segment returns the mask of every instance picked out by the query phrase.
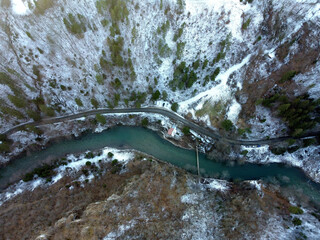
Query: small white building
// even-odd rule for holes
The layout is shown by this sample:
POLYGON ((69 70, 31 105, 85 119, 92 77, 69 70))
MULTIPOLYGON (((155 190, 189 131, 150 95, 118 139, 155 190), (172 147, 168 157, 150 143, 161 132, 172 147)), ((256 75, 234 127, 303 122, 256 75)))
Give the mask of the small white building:
POLYGON ((176 133, 176 126, 174 126, 168 130, 168 135, 172 136, 173 138, 176 133))

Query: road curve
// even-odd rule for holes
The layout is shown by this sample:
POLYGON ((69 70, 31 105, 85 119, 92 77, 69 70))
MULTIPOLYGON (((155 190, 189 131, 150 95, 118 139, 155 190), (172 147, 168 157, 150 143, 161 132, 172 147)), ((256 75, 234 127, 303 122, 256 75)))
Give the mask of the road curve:
MULTIPOLYGON (((110 114, 121 113, 125 114, 138 113, 148 113, 159 114, 170 118, 171 119, 178 121, 198 133, 209 137, 216 140, 220 140, 226 143, 233 145, 245 145, 249 146, 258 145, 269 144, 283 141, 293 137, 287 136, 276 138, 265 139, 257 140, 239 140, 226 137, 222 136, 218 134, 212 129, 206 127, 200 126, 186 119, 174 112, 164 108, 156 107, 147 107, 145 108, 133 108, 113 109, 109 109, 105 108, 87 111, 69 115, 50 118, 45 118, 40 121, 32 121, 20 124, 2 133, 8 135, 9 135, 27 125, 37 126, 56 123, 66 121, 97 114, 110 114)), ((314 132, 304 136, 303 137, 315 136, 319 134, 319 132, 314 132)))

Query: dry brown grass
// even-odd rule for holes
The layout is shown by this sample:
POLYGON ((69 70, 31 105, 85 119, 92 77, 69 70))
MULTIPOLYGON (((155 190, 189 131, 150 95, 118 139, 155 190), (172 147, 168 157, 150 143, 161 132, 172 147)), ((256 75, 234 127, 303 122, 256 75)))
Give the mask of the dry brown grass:
MULTIPOLYGON (((127 172, 120 175, 108 173, 94 180, 83 188, 73 183, 74 189, 69 191, 66 187, 77 176, 64 178, 56 184, 46 189, 37 188, 33 193, 27 192, 9 201, 0 207, 0 239, 33 239, 44 232, 50 239, 75 239, 79 240, 96 239, 101 239, 111 232, 117 232, 121 225, 127 226, 132 225, 119 239, 130 239, 134 237, 141 239, 180 239, 183 229, 192 229, 192 221, 183 221, 182 217, 186 210, 193 209, 195 219, 202 210, 219 217, 199 219, 211 228, 206 231, 211 231, 217 238, 230 239, 241 239, 248 235, 255 239, 263 231, 268 218, 274 214, 287 215, 287 201, 278 193, 274 193, 269 189, 262 188, 265 196, 261 197, 253 187, 247 183, 230 184, 231 189, 226 193, 209 190, 205 191, 194 185, 187 184, 190 180, 196 182, 195 178, 184 171, 167 164, 155 161, 134 160, 128 163, 127 172), (187 193, 200 194, 204 197, 197 205, 190 205, 181 202, 181 196, 187 193)), ((111 165, 105 164, 104 168, 109 169, 111 165)))
MULTIPOLYGON (((255 111, 255 104, 258 99, 266 97, 273 94, 275 84, 278 84, 277 90, 285 92, 289 96, 293 96, 298 88, 301 91, 304 91, 293 81, 289 81, 282 83, 279 82, 284 74, 290 71, 294 71, 302 73, 309 71, 313 64, 320 54, 320 48, 309 48, 310 42, 315 42, 315 37, 310 33, 312 33, 308 24, 306 23, 292 38, 299 38, 298 42, 298 51, 290 57, 289 63, 283 65, 279 68, 272 64, 267 66, 270 70, 275 69, 273 72, 270 72, 270 76, 266 79, 256 74, 255 68, 259 68, 260 63, 265 61, 266 56, 262 53, 252 58, 252 60, 246 72, 243 88, 240 94, 246 94, 248 97, 248 101, 242 105, 242 110, 240 114, 240 118, 248 120, 255 111)), ((282 61, 288 54, 288 42, 284 42, 276 51, 276 56, 282 61)))

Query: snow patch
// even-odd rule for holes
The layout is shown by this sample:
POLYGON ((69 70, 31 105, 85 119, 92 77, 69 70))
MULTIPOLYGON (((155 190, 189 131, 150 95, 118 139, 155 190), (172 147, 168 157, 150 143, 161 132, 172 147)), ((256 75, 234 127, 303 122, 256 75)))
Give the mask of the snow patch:
POLYGON ((266 163, 284 163, 293 166, 302 168, 315 182, 320 182, 320 165, 319 158, 320 146, 310 146, 305 148, 301 148, 296 151, 292 153, 287 152, 282 155, 276 155, 271 153, 268 144, 264 146, 257 147, 251 146, 241 146, 241 150, 247 150, 246 159, 247 162, 268 164, 266 163))
POLYGON ((11 0, 12 5, 12 9, 15 14, 20 15, 25 15, 29 13, 30 13, 30 11, 27 5, 28 3, 26 1, 18 0, 11 0))
POLYGON ((108 235, 103 238, 103 240, 113 240, 117 238, 122 236, 126 231, 132 228, 136 225, 136 221, 134 220, 132 220, 130 221, 125 224, 119 225, 118 229, 117 231, 113 231, 108 234, 108 235))
POLYGON ((253 186, 259 191, 261 191, 262 187, 261 189, 262 186, 263 185, 256 180, 252 180, 248 182, 253 186))
MULTIPOLYGON (((234 37, 240 40, 242 40, 241 26, 242 22, 242 16, 244 12, 250 9, 250 4, 244 5, 240 1, 236 0, 227 0, 229 1, 221 0, 214 0, 216 1, 208 0, 186 0, 186 11, 191 13, 189 14, 194 15, 203 13, 207 9, 211 9, 215 12, 220 14, 230 12, 229 19, 232 24, 228 24, 227 27, 231 32, 234 37)), ((262 20, 260 16, 259 18, 258 22, 262 20)))
MULTIPOLYGON (((21 181, 9 187, 0 194, 0 206, 5 202, 18 195, 26 191, 32 191, 36 188, 40 186, 45 186, 47 187, 57 182, 65 176, 71 172, 77 172, 81 170, 86 164, 89 160, 93 165, 93 163, 97 164, 100 160, 105 162, 110 161, 113 159, 116 159, 123 164, 125 164, 129 161, 134 158, 134 152, 126 150, 121 150, 107 147, 103 149, 103 150, 101 155, 93 158, 86 158, 84 154, 81 154, 78 158, 72 154, 68 155, 67 158, 68 162, 67 165, 62 165, 55 169, 56 175, 52 177, 52 181, 48 183, 45 182, 45 179, 40 178, 27 182, 21 181), (114 155, 112 159, 108 158, 108 152, 112 152, 114 155)), ((86 177, 83 174, 78 180, 83 183, 86 179, 91 180, 95 177, 92 173, 86 177)))
POLYGON ((203 199, 203 194, 200 194, 192 193, 190 194, 186 194, 182 196, 181 197, 181 201, 182 203, 191 204, 199 204, 197 203, 203 199))
POLYGON ((256 106, 255 116, 256 117, 249 120, 249 124, 251 124, 251 131, 252 131, 249 135, 251 140, 252 139, 260 139, 264 138, 268 136, 277 137, 283 136, 283 134, 282 130, 287 128, 284 122, 280 119, 272 116, 271 111, 268 109, 264 107, 259 105, 260 106, 256 106))
POLYGON ((232 121, 233 124, 236 124, 241 110, 241 105, 234 99, 233 98, 230 108, 229 106, 229 110, 227 114, 227 118, 232 121))
POLYGON ((229 189, 228 184, 228 182, 224 180, 214 179, 207 179, 210 183, 206 186, 209 186, 210 189, 215 190, 221 191, 223 192, 229 189))
POLYGON ((215 103, 221 100, 225 102, 232 99, 232 104, 230 110, 229 116, 231 117, 233 121, 236 121, 239 113, 240 113, 241 107, 233 98, 232 94, 233 90, 227 83, 230 75, 240 69, 249 62, 251 57, 251 53, 241 61, 242 62, 233 66, 226 71, 221 73, 217 76, 216 81, 221 80, 220 84, 217 85, 208 90, 201 93, 185 101, 180 102, 178 111, 182 113, 188 112, 192 105, 197 105, 192 107, 198 109, 200 105, 202 106, 205 102, 209 100, 210 102, 215 103))

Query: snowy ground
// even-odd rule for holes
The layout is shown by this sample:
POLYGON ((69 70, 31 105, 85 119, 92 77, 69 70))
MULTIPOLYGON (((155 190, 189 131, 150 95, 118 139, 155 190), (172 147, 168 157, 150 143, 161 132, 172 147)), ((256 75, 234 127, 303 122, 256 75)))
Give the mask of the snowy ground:
MULTIPOLYGON (((176 1, 170 0, 163 0, 163 9, 160 9, 160 2, 155 0, 128 3, 129 15, 129 22, 118 24, 124 38, 124 51, 130 49, 137 78, 134 82, 128 81, 123 69, 119 69, 106 74, 105 82, 101 87, 96 83, 95 75, 104 73, 99 65, 102 49, 109 57, 109 50, 106 46, 106 38, 110 35, 109 26, 103 27, 101 21, 109 18, 108 13, 101 15, 97 13, 95 2, 56 1, 53 7, 46 10, 45 15, 35 16, 33 12, 34 4, 24 0, 14 0, 10 11, 1 11, 2 16, 8 15, 8 23, 15 36, 12 40, 17 52, 21 55, 20 61, 27 77, 18 64, 16 57, 12 51, 3 51, 1 58, 7 66, 17 71, 10 77, 25 76, 24 81, 33 87, 32 72, 33 64, 40 67, 43 82, 41 86, 44 96, 49 105, 59 104, 63 111, 70 113, 92 108, 90 99, 94 97, 101 106, 106 106, 106 100, 112 101, 114 93, 120 93, 125 99, 130 93, 130 89, 136 89, 142 92, 147 90, 149 86, 168 93, 167 105, 176 102, 180 103, 179 113, 194 113, 193 109, 197 110, 202 107, 204 101, 209 100, 214 103, 222 99, 226 104, 226 116, 236 125, 241 106, 235 99, 235 93, 237 89, 241 89, 245 65, 251 61, 251 57, 262 51, 269 51, 279 46, 266 42, 263 37, 260 45, 253 44, 259 34, 259 30, 263 21, 263 12, 269 3, 264 1, 245 4, 236 0, 221 1, 195 0, 186 0, 184 12, 180 15, 165 15, 164 10, 168 7, 173 10, 177 8, 176 1), (209 60, 208 68, 195 70, 199 78, 192 88, 174 92, 167 86, 173 76, 175 53, 178 41, 186 43, 181 61, 185 61, 187 65, 191 65, 198 58, 202 64, 205 58, 209 60), (67 31, 62 19, 69 13, 80 13, 87 19, 87 31, 80 37, 74 35, 67 31), (170 56, 161 58, 162 64, 158 65, 153 57, 157 52, 157 41, 163 37, 156 34, 157 28, 169 20, 170 26, 164 37, 165 42, 171 50, 170 56), (225 40, 229 35, 231 44, 226 51, 226 57, 211 67, 210 63, 220 50, 220 42, 225 40), (206 75, 212 73, 218 66, 222 69, 215 82, 210 82, 204 86, 202 84, 206 75), (119 90, 111 88, 110 83, 117 77, 122 79, 123 89, 119 90), (177 30, 185 25, 183 33, 176 43, 172 40, 177 30), (234 80, 235 87, 228 84, 228 78, 234 72, 240 72, 234 80), (136 41, 132 42, 131 30, 135 27, 137 31, 136 41), (250 27, 244 31, 241 25, 250 18, 250 27), (77 106, 74 101, 76 97, 82 101, 83 106, 77 106), (55 80, 58 88, 52 88, 49 83, 55 80), (67 87, 66 92, 60 89, 60 84, 67 87), (25 60, 32 51, 31 61, 25 60), (153 82, 154 78, 158 79, 158 85, 153 82), (89 94, 79 93, 84 90, 89 94), (38 48, 44 51, 40 54, 38 48)), ((297 0, 293 1, 283 0, 272 3, 273 11, 280 11, 281 17, 286 15, 286 36, 284 40, 288 38, 300 28, 305 21, 316 21, 319 15, 320 4, 315 1, 307 1, 297 0)), ((39 94, 21 86, 30 98, 35 98, 39 94)), ((13 120, 8 122, 1 121, 1 126, 5 128, 13 124, 13 120)), ((3 31, 0 35, 4 43, 7 36, 3 31)), ((259 76, 267 76, 262 66, 259 76)), ((310 86, 313 80, 304 80, 305 84, 310 86)), ((6 93, 10 93, 10 89, 4 88, 6 93)), ((313 87, 311 91, 316 92, 317 87, 313 87)), ((153 105, 147 99, 146 105, 153 105)), ((122 99, 119 106, 124 106, 122 99)), ((0 69, 8 73, 8 69, 0 69)), ((5 44, 4 48, 11 49, 5 44)))
POLYGON ((271 111, 268 109, 259 105, 260 106, 256 106, 256 113, 255 118, 250 119, 249 123, 251 124, 251 132, 252 133, 248 134, 250 139, 260 139, 268 137, 273 138, 283 136, 283 133, 287 131, 287 128, 284 122, 280 119, 272 116, 271 111))
MULTIPOLYGON (((213 104, 218 103, 216 102, 222 101, 227 102, 231 100, 231 104, 229 110, 227 114, 228 118, 235 124, 237 123, 238 116, 241 110, 241 105, 235 100, 233 95, 236 89, 230 89, 232 88, 226 84, 228 80, 230 75, 241 68, 249 62, 251 55, 246 56, 240 63, 233 66, 226 71, 221 73, 217 76, 216 80, 221 82, 218 85, 191 98, 185 101, 179 103, 179 112, 186 112, 190 109, 190 105, 194 105, 195 101, 198 104, 193 108, 196 110, 200 110, 205 102, 209 100, 213 104)), ((239 87, 241 88, 241 83, 238 83, 239 87)))
POLYGON ((273 163, 283 163, 300 168, 316 182, 320 182, 320 165, 319 158, 320 146, 311 146, 304 148, 299 149, 291 154, 287 152, 282 155, 276 155, 270 152, 268 145, 257 147, 252 147, 242 146, 240 150, 247 150, 248 152, 246 156, 246 161, 254 163, 260 163, 264 164, 273 163))
MULTIPOLYGON (((110 162, 115 159, 120 163, 124 165, 129 161, 133 159, 135 155, 133 151, 124 150, 120 150, 112 148, 107 147, 102 150, 102 154, 93 158, 86 158, 85 153, 78 156, 71 154, 66 157, 67 165, 63 165, 55 169, 56 175, 53 177, 51 182, 47 183, 45 179, 40 178, 27 182, 25 182, 22 180, 17 183, 12 185, 7 189, 0 193, 0 205, 9 200, 17 195, 22 193, 25 191, 32 191, 38 187, 47 187, 54 184, 67 175, 71 175, 81 170, 85 166, 87 162, 94 164, 98 167, 100 161, 106 162, 110 162), (113 153, 113 157, 111 158, 107 156, 109 152, 113 153)), ((83 185, 86 180, 90 181, 95 177, 92 173, 88 176, 82 175, 80 178, 75 180, 81 182, 83 185)))

